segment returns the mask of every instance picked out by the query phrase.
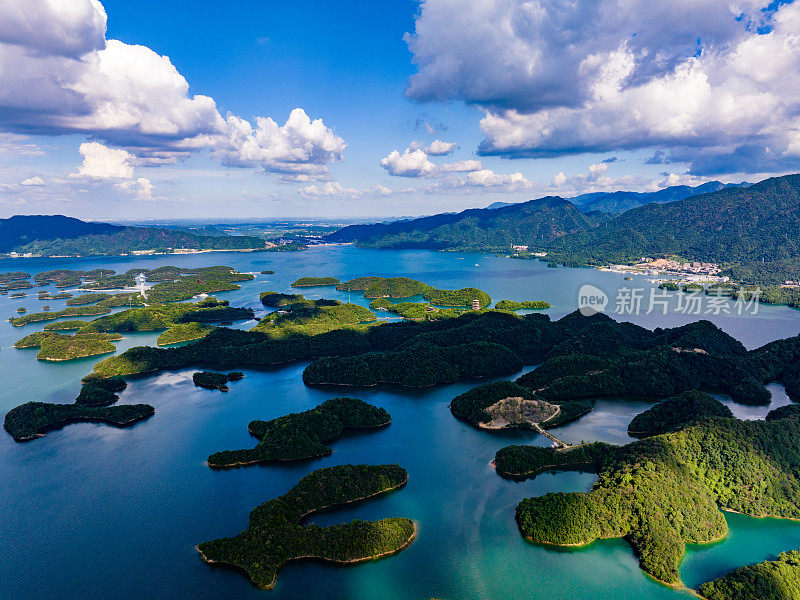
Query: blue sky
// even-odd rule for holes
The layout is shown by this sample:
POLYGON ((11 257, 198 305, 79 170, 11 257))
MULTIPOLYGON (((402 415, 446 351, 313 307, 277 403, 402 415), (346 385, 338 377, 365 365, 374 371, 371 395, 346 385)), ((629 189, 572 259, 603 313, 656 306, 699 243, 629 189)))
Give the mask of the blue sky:
POLYGON ((800 49, 791 35, 800 19, 794 5, 743 0, 738 8, 726 2, 649 2, 597 0, 571 12, 555 0, 532 4, 516 0, 400 0, 364 2, 284 2, 182 3, 75 0, 69 11, 60 2, 10 0, 0 16, 0 110, 0 214, 61 213, 90 218, 381 216, 422 214, 538 197, 620 189, 648 190, 679 183, 695 185, 711 179, 738 181, 796 170, 800 151, 800 49))

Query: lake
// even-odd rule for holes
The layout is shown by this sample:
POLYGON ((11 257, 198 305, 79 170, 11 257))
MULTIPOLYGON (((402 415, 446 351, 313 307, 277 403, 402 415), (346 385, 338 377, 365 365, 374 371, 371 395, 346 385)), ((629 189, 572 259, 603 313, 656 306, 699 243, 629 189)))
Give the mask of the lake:
MULTIPOLYGON (((203 463, 211 452, 254 446, 247 423, 313 407, 337 394, 305 387, 300 376, 307 363, 297 363, 269 372, 248 370, 227 394, 193 387, 190 369, 132 379, 119 402, 153 404, 155 416, 127 430, 92 424, 72 425, 29 443, 17 444, 4 431, 0 436, 0 513, 5 518, 0 531, 0 598, 212 598, 400 600, 447 599, 673 599, 690 595, 661 586, 645 575, 625 540, 602 541, 578 550, 547 549, 522 540, 514 520, 514 508, 522 498, 557 491, 587 491, 596 477, 578 472, 547 474, 519 483, 498 477, 489 464, 498 449, 512 443, 547 444, 532 432, 492 433, 477 430, 453 418, 447 406, 453 397, 478 384, 470 381, 421 391, 375 389, 346 392, 390 411, 393 424, 378 432, 349 436, 332 444, 334 455, 319 460, 214 471, 203 463), (397 463, 409 470, 408 486, 383 498, 311 518, 320 524, 398 516, 414 518, 420 526, 417 539, 399 555, 357 566, 339 567, 313 562, 295 562, 280 570, 274 590, 260 591, 239 573, 206 565, 193 548, 197 543, 241 532, 253 507, 283 493, 314 468, 350 463, 397 463)), ((613 296, 624 287, 654 288, 645 278, 587 269, 548 269, 545 263, 479 254, 360 249, 350 246, 327 246, 294 253, 211 253, 176 256, 75 259, 17 259, 0 262, 0 271, 111 268, 121 272, 134 267, 228 265, 247 272, 275 270, 218 297, 261 310, 259 291, 290 291, 289 283, 302 276, 334 276, 343 280, 361 275, 408 276, 442 288, 479 287, 497 300, 547 299, 554 307, 547 312, 555 319, 575 309, 580 286, 589 283, 613 296)), ((0 392, 1 413, 25 401, 72 402, 98 357, 61 364, 36 361, 36 350, 14 350, 13 341, 42 328, 42 323, 17 328, 0 322, 0 360, 4 382, 0 392)), ((740 565, 773 558, 781 551, 800 548, 800 523, 727 515, 731 536, 718 544, 690 547, 681 569, 684 581, 693 587, 740 565)), ((703 314, 750 348, 800 333, 800 311, 763 305, 756 314, 703 314)), ((553 432, 569 441, 596 440, 625 444, 627 422, 651 403, 602 400, 593 413, 553 432)), ((65 301, 38 301, 35 287, 23 300, 0 296, 0 316, 6 320, 22 304, 32 313, 46 303, 58 311, 65 301)), ((624 317, 651 328, 680 325, 699 317, 658 311, 624 317)), ((770 408, 789 402, 781 386, 771 385, 771 407, 743 407, 726 401, 740 418, 762 418, 770 408)), ((323 288, 303 289, 307 297, 328 297, 368 304, 360 295, 323 288)), ((155 342, 156 334, 126 335, 118 349, 155 342)))

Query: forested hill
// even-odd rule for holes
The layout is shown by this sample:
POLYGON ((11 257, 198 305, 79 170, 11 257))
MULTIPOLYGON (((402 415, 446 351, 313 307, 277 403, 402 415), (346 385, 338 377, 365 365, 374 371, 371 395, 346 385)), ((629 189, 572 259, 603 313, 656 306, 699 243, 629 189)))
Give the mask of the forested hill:
POLYGON ((326 237, 329 241, 344 242, 357 242, 375 247, 453 249, 509 249, 511 245, 545 246, 561 236, 592 230, 609 217, 602 213, 582 213, 570 202, 558 197, 547 197, 494 209, 469 209, 459 213, 445 213, 416 219, 377 224, 348 226, 326 237))
POLYGON ((637 256, 674 254, 689 259, 728 263, 746 263, 778 261, 800 257, 800 175, 790 175, 766 180, 745 188, 730 188, 665 204, 651 204, 630 210, 589 232, 582 232, 556 240, 548 246, 551 252, 567 254, 580 260, 620 261, 637 256))
POLYGON ((0 253, 18 252, 44 256, 82 256, 129 253, 133 251, 162 250, 178 248, 199 249, 251 249, 262 248, 266 245, 262 238, 246 236, 204 236, 177 230, 154 227, 134 227, 82 221, 78 219, 59 215, 24 216, 20 215, 0 220, 0 253))

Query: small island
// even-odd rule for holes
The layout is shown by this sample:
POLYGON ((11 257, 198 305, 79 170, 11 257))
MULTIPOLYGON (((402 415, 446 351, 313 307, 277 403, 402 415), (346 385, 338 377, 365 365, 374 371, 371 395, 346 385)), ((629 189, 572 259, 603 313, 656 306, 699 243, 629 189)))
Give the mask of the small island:
POLYGON ((726 417, 705 418, 680 429, 618 447, 597 443, 557 450, 526 446, 513 446, 499 450, 494 463, 498 473, 510 476, 532 476, 547 470, 580 469, 599 473, 599 479, 588 493, 555 493, 523 500, 517 507, 516 517, 522 535, 537 543, 570 546, 587 545, 596 539, 626 538, 638 554, 642 570, 668 585, 681 585, 678 569, 687 543, 705 543, 725 538, 727 525, 720 509, 739 512, 754 517, 800 518, 800 457, 795 444, 785 442, 800 437, 800 413, 790 410, 787 416, 761 421, 743 421, 726 417))
POLYGON ((480 429, 494 430, 505 429, 530 429, 538 431, 563 424, 575 419, 592 410, 592 402, 577 402, 551 403, 537 398, 532 390, 510 381, 499 381, 474 388, 454 398, 450 405, 453 415, 480 429))
POLYGON ((800 595, 800 550, 780 553, 775 561, 767 561, 754 565, 749 565, 736 569, 721 577, 702 585, 699 590, 702 597, 708 600, 796 600, 800 595))
POLYGON ((210 371, 202 371, 193 374, 192 379, 195 386, 210 390, 217 390, 225 392, 229 391, 227 384, 228 382, 241 380, 244 375, 240 372, 232 372, 228 374, 210 371))
POLYGON ((302 277, 291 284, 291 287, 295 288, 304 287, 313 287, 336 286, 340 284, 340 280, 334 277, 302 277))
POLYGON ((218 452, 209 456, 208 465, 215 468, 239 466, 263 462, 301 460, 330 455, 333 451, 326 445, 340 438, 345 431, 375 429, 387 426, 392 422, 389 413, 382 408, 376 407, 354 398, 335 398, 307 411, 291 414, 268 421, 252 421, 247 430, 260 441, 254 449, 218 452))
POLYGON ((260 293, 260 300, 265 306, 272 307, 280 307, 289 305, 297 302, 301 302, 305 300, 305 297, 301 294, 286 294, 273 291, 268 291, 260 293))
POLYGON ((437 306, 454 307, 472 307, 477 300, 477 308, 484 308, 492 302, 490 296, 483 291, 476 288, 464 288, 457 290, 448 290, 438 289, 423 282, 405 277, 388 278, 373 276, 366 276, 353 279, 337 285, 336 289, 340 291, 362 291, 365 298, 371 299, 382 298, 410 298, 414 296, 421 296, 429 302, 437 306))
POLYGON ((263 332, 271 338, 276 340, 301 336, 311 336, 335 330, 356 326, 362 323, 375 322, 376 316, 368 309, 359 305, 332 300, 321 299, 317 300, 301 300, 285 305, 286 310, 271 313, 260 320, 253 330, 263 332))
POLYGON ((700 391, 688 391, 664 400, 633 418, 628 427, 628 433, 633 437, 646 437, 663 433, 676 429, 701 419, 713 417, 734 418, 730 409, 708 394, 700 391))
POLYGON ((123 339, 121 335, 114 333, 92 333, 69 335, 65 335, 52 331, 43 331, 31 334, 17 341, 14 345, 17 349, 32 348, 40 348, 37 359, 47 361, 66 361, 115 352, 117 347, 111 342, 123 339))
POLYGON ((301 559, 316 559, 336 563, 351 564, 379 558, 399 552, 408 546, 415 536, 416 528, 414 522, 407 518, 389 518, 376 521, 355 521, 327 527, 302 524, 312 514, 328 509, 366 500, 401 487, 408 481, 407 471, 397 465, 343 465, 314 471, 305 477, 286 494, 260 505, 251 512, 249 527, 237 536, 201 543, 196 547, 204 561, 210 564, 223 564, 243 571, 257 587, 268 589, 274 586, 278 570, 289 561, 301 559))
POLYGON ((28 402, 11 410, 5 417, 4 428, 18 442, 29 441, 43 436, 48 432, 72 423, 97 422, 117 427, 127 427, 154 415, 154 407, 144 404, 99 407, 76 404, 51 404, 39 402, 28 402))
POLYGON ((552 307, 548 302, 540 300, 532 301, 522 301, 502 300, 496 303, 495 308, 499 310, 508 310, 513 311, 525 309, 533 309, 537 310, 548 309, 552 307))
POLYGON ((21 317, 8 319, 12 325, 19 327, 31 323, 59 319, 64 317, 81 316, 95 316, 109 313, 111 309, 101 306, 84 306, 68 307, 60 311, 31 313, 21 317))

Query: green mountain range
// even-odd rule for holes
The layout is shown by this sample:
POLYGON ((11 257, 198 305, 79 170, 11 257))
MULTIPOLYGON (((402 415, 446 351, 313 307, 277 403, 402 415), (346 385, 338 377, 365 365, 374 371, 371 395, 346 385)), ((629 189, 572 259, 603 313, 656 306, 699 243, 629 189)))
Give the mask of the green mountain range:
POLYGON ((676 255, 686 260, 716 262, 729 266, 742 281, 781 283, 786 279, 800 279, 800 174, 767 179, 746 187, 727 187, 710 193, 696 194, 674 202, 646 204, 615 215, 599 211, 583 212, 570 201, 555 196, 491 209, 477 209, 389 223, 346 227, 328 236, 330 241, 353 242, 372 247, 510 251, 512 245, 527 245, 531 251, 546 251, 549 259, 568 264, 603 264, 629 261, 638 257, 676 255))
POLYGON ((60 215, 20 215, 0 220, 0 253, 29 253, 40 256, 66 256, 117 255, 135 251, 164 250, 178 248, 227 250, 264 248, 264 239, 258 237, 240 236, 199 235, 183 231, 156 227, 124 226, 85 221, 60 215))

